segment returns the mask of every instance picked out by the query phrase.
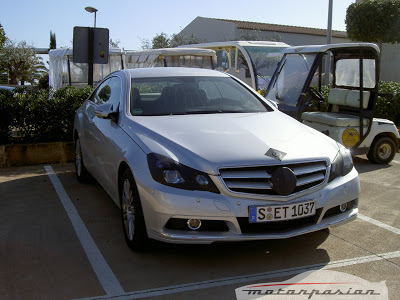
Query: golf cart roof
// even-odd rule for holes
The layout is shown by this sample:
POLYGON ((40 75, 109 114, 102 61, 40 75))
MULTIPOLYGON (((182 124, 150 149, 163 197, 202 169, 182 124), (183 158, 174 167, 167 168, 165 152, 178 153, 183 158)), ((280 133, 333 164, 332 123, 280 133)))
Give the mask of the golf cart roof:
POLYGON ((282 51, 283 54, 297 54, 302 53, 300 54, 313 53, 324 53, 328 51, 337 52, 348 51, 352 52, 360 48, 367 48, 369 52, 371 51, 372 53, 377 54, 380 52, 378 46, 372 43, 344 43, 340 44, 336 44, 316 45, 298 46, 292 47, 287 48, 282 51))

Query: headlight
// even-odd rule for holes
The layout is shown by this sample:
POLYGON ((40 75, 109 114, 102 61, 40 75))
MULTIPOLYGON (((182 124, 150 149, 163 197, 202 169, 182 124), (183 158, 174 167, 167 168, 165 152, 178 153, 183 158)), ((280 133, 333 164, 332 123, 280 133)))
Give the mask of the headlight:
POLYGON ((353 168, 353 163, 351 154, 349 150, 340 145, 339 146, 340 148, 336 156, 331 165, 330 175, 329 178, 329 182, 340 176, 344 176, 348 174, 353 168))
POLYGON ((162 184, 173 187, 188 190, 194 190, 207 191, 215 193, 219 193, 219 191, 207 173, 205 173, 186 166, 164 156, 150 152, 147 157, 150 172, 154 180, 162 184))

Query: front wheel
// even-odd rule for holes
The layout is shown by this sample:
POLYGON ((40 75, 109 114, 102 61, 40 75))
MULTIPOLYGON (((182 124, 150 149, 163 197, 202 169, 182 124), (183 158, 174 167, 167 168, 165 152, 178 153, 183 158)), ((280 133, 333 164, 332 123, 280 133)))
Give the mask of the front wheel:
POLYGON ((144 250, 148 244, 148 238, 141 203, 135 182, 132 174, 128 168, 123 174, 120 181, 120 197, 121 215, 123 228, 125 239, 129 247, 134 250, 144 250))
POLYGON ((396 153, 396 147, 395 143, 392 138, 386 137, 380 137, 374 141, 367 155, 368 158, 371 162, 379 164, 386 164, 390 163, 393 159, 396 153))
POLYGON ((91 176, 90 175, 85 166, 83 161, 80 140, 78 137, 75 142, 75 166, 76 176, 79 182, 87 182, 89 181, 91 176))

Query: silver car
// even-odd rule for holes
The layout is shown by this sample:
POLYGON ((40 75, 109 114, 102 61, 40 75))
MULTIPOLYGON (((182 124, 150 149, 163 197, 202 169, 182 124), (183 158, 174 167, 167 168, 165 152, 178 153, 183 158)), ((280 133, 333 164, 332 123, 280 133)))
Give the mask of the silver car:
POLYGON ((78 180, 85 181, 91 174, 108 193, 120 208, 124 235, 129 246, 134 249, 141 249, 152 239, 174 243, 210 243, 218 241, 239 241, 287 238, 346 223, 357 218, 360 189, 359 179, 348 150, 328 137, 302 124, 277 110, 273 105, 241 81, 227 74, 211 70, 178 68, 151 68, 118 71, 105 78, 76 112, 74 135, 76 150, 76 173, 78 180))

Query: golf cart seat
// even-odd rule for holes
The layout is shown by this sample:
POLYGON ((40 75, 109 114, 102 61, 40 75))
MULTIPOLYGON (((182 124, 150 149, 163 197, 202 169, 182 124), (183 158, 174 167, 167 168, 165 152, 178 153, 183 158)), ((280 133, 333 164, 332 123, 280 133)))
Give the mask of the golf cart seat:
MULTIPOLYGON (((302 120, 310 122, 320 123, 325 125, 337 127, 356 127, 360 126, 360 117, 357 115, 355 115, 339 112, 339 107, 360 108, 360 94, 359 90, 352 90, 337 88, 333 88, 330 92, 328 99, 328 103, 332 105, 332 111, 328 112, 304 112, 302 115, 302 120)), ((368 104, 370 93, 369 91, 363 91, 363 107, 365 110, 368 106, 368 104)), ((369 120, 365 118, 363 120, 363 126, 368 126, 369 120)))

